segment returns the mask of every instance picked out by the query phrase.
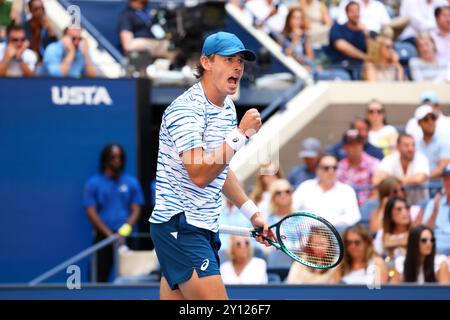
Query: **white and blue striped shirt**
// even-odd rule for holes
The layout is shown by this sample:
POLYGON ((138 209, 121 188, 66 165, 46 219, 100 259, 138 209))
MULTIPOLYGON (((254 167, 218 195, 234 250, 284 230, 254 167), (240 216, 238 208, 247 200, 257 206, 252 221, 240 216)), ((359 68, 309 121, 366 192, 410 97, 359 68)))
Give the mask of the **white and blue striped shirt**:
POLYGON ((166 222, 177 213, 184 212, 188 223, 195 226, 217 232, 218 228, 218 220, 222 207, 221 191, 228 172, 228 166, 204 189, 198 187, 191 180, 180 156, 184 152, 191 149, 200 147, 204 149, 206 153, 215 149, 222 145, 228 133, 237 126, 237 120, 235 106, 230 97, 225 98, 224 107, 218 107, 208 100, 200 83, 197 83, 172 102, 163 114, 159 138, 159 149, 156 180, 156 203, 149 221, 153 223, 159 223, 166 222))

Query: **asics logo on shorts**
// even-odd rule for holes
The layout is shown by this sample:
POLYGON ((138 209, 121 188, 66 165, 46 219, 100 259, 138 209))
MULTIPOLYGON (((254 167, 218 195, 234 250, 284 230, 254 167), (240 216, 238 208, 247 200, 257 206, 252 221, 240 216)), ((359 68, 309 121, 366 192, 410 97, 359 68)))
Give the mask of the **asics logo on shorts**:
POLYGON ((232 141, 235 143, 237 143, 239 140, 239 138, 234 138, 232 141))
POLYGON ((203 272, 204 271, 208 268, 209 264, 209 259, 205 259, 202 264, 200 268, 203 272))

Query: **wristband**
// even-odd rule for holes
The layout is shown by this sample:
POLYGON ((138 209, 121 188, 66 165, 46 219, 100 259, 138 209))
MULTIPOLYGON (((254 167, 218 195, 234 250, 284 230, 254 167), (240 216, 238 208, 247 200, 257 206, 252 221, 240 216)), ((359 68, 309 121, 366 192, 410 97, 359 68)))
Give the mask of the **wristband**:
POLYGON ((250 220, 252 216, 256 213, 260 211, 260 210, 255 204, 252 200, 248 200, 240 207, 240 211, 250 220))
POLYGON ((129 236, 132 231, 132 228, 130 224, 126 223, 122 225, 118 231, 118 234, 124 237, 125 237, 129 236))
POLYGON ((248 140, 246 137, 239 129, 235 128, 228 134, 225 140, 225 141, 231 148, 237 152, 240 149, 245 145, 248 140))

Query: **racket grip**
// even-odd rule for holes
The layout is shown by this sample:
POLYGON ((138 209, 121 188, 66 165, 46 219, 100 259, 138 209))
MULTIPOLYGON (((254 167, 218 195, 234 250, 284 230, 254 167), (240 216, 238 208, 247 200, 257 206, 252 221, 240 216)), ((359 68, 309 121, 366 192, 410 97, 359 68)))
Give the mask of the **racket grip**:
POLYGON ((253 237, 253 229, 244 227, 231 226, 225 225, 220 225, 219 229, 221 233, 232 235, 242 236, 247 237, 253 237))

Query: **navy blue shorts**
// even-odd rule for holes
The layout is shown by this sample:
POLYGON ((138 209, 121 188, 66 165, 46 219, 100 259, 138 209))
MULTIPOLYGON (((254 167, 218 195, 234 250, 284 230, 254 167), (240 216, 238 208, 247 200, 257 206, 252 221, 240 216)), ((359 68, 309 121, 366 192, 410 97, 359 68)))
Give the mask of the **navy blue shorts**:
POLYGON ((158 260, 160 264, 162 273, 172 290, 178 289, 178 285, 190 279, 195 269, 199 277, 201 277, 220 274, 220 262, 218 254, 221 244, 219 237, 219 233, 217 233, 188 224, 184 213, 180 213, 172 217, 169 221, 162 223, 150 223, 150 229, 151 237, 154 244, 158 260))

